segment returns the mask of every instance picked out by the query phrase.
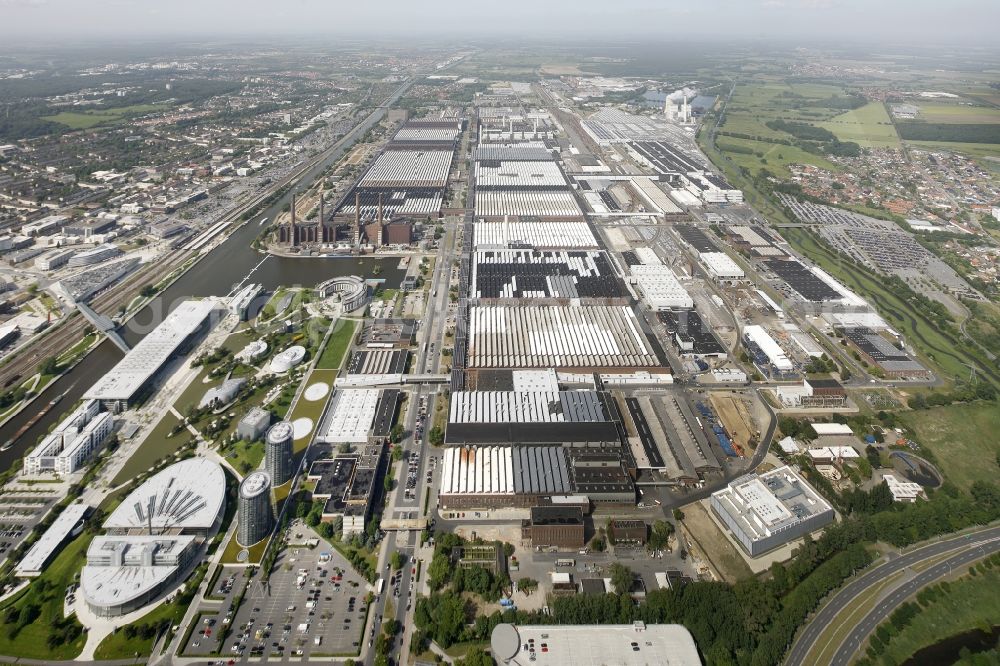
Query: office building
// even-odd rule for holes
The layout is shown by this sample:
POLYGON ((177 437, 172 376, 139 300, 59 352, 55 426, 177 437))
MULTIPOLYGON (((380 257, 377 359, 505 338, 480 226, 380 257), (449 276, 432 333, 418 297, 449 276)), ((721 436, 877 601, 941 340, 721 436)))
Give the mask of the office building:
POLYGON ((50 433, 24 458, 23 466, 24 474, 34 475, 49 472, 62 477, 77 471, 98 450, 105 444, 113 429, 113 416, 109 413, 100 411, 101 404, 96 400, 86 400, 50 433))
POLYGON ((238 521, 237 540, 240 545, 251 546, 268 537, 274 526, 274 517, 271 500, 271 490, 272 484, 270 475, 262 471, 255 471, 243 479, 239 489, 238 521))
POLYGON ((287 421, 282 421, 275 424, 269 429, 265 438, 265 468, 275 486, 280 486, 287 482, 294 475, 293 442, 293 425, 287 421))

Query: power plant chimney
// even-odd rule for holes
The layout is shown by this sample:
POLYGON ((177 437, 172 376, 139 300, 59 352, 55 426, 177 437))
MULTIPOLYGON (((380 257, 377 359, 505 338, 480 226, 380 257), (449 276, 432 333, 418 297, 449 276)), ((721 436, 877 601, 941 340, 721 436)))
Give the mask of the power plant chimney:
POLYGON ((295 196, 293 192, 291 199, 290 207, 291 209, 290 234, 290 246, 297 246, 296 221, 296 207, 295 196))

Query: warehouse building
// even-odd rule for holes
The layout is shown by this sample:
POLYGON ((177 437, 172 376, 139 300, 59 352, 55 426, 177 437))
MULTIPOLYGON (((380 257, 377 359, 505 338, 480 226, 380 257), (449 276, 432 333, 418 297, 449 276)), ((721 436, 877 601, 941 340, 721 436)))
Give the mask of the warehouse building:
POLYGON ((750 557, 755 557, 821 528, 835 520, 833 508, 791 468, 784 466, 759 475, 751 474, 736 479, 725 488, 711 495, 711 508, 750 557))
POLYGON ((526 248, 545 249, 599 249, 599 243, 587 222, 549 222, 542 224, 531 222, 509 221, 476 221, 473 227, 473 246, 478 249, 526 248))
POLYGON ((711 253, 720 251, 718 247, 700 228, 690 225, 679 225, 674 228, 682 239, 689 245, 699 253, 711 253))
POLYGON ((650 263, 631 266, 630 270, 632 281, 638 289, 647 305, 654 311, 661 311, 677 309, 689 309, 693 307, 693 300, 680 283, 671 269, 663 264, 650 263))
POLYGON ((78 253, 69 259, 67 263, 69 267, 80 267, 94 265, 124 254, 118 247, 112 244, 102 244, 91 249, 85 250, 78 253))
POLYGON ((788 379, 795 375, 795 366, 781 347, 761 325, 749 325, 744 327, 743 339, 744 345, 752 359, 755 366, 766 376, 776 379, 788 379))
POLYGON ((408 368, 411 353, 407 350, 375 349, 354 352, 348 364, 346 374, 351 375, 400 375, 405 374, 408 368))
POLYGON ((213 317, 218 302, 213 299, 183 301, 152 331, 148 334, 117 364, 84 394, 84 399, 100 401, 108 410, 116 413, 125 409, 150 392, 156 374, 171 359, 188 351, 198 336, 205 332, 214 324, 213 317))
POLYGON ((323 422, 318 429, 317 441, 333 444, 384 443, 390 435, 392 427, 397 415, 401 398, 400 391, 393 389, 338 389, 334 394, 323 422))
POLYGON ((552 547, 565 550, 578 550, 586 545, 584 514, 579 506, 531 506, 529 519, 521 521, 521 537, 523 542, 537 548, 547 548, 552 547))
POLYGON ((628 292, 612 266, 606 253, 597 251, 569 250, 483 250, 472 253, 471 270, 471 298, 500 300, 513 299, 586 299, 607 304, 626 304, 628 292))
POLYGON ((473 306, 469 311, 468 368, 591 367, 647 367, 661 365, 633 310, 625 306, 540 306, 534 307, 512 306, 473 306))
POLYGON ((377 157, 367 172, 358 182, 359 187, 368 188, 442 188, 446 186, 454 152, 443 151, 386 150, 377 157))
POLYGON ((742 280, 745 276, 743 269, 731 258, 723 252, 700 252, 699 258, 709 275, 714 279, 718 281, 729 281, 742 280))
POLYGON ((698 482, 703 474, 720 472, 722 468, 703 430, 687 403, 671 393, 658 394, 644 394, 626 398, 626 404, 631 422, 639 438, 645 463, 639 466, 661 470, 665 477, 674 483, 687 484, 698 482))
POLYGON ((907 378, 926 378, 931 375, 930 371, 903 351, 899 349, 872 329, 865 327, 853 327, 840 329, 851 348, 858 352, 863 361, 877 368, 888 378, 902 379, 907 378))
POLYGON ((688 629, 678 624, 648 624, 638 621, 632 624, 618 625, 524 625, 498 624, 491 633, 491 655, 502 666, 523 666, 529 662, 541 666, 648 666, 652 664, 672 666, 701 666, 701 660, 697 646, 688 629))
POLYGON ((32 577, 40 575, 44 570, 47 564, 69 537, 78 535, 82 531, 84 519, 90 510, 89 506, 79 501, 68 505, 56 518, 49 527, 30 548, 17 566, 16 575, 20 577, 32 577))
POLYGON ((620 419, 614 403, 607 394, 587 390, 569 391, 454 391, 451 396, 449 418, 446 434, 447 444, 456 445, 515 442, 523 444, 536 444, 586 442, 620 442, 618 423, 620 419))
POLYGON ((505 144, 497 143, 483 144, 476 147, 473 151, 472 158, 474 162, 491 162, 504 163, 520 161, 535 162, 555 160, 555 155, 540 142, 533 142, 529 143, 513 143, 505 144))
POLYGON ((678 350, 679 355, 683 357, 687 356, 697 358, 715 358, 724 359, 728 357, 728 352, 701 317, 698 312, 693 310, 670 310, 657 312, 657 317, 673 340, 678 350))
POLYGON ((574 494, 565 450, 559 446, 530 447, 507 446, 473 446, 448 448, 444 451, 439 501, 441 508, 449 509, 530 507, 548 503, 552 496, 574 494))
POLYGON ((480 218, 531 217, 546 220, 583 220, 583 212, 570 189, 503 188, 482 190, 477 188, 475 196, 475 215, 480 218))
POLYGON ((101 404, 96 400, 90 399, 85 401, 59 424, 24 458, 23 471, 25 475, 36 475, 44 473, 52 473, 63 478, 77 471, 106 443, 114 428, 113 417, 109 412, 100 412, 101 404))

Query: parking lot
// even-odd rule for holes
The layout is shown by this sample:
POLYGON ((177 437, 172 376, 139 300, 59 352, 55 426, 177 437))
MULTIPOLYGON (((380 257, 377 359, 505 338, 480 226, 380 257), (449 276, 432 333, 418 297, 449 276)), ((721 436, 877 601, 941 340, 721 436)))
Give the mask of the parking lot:
POLYGON ((204 603, 199 609, 200 617, 197 621, 198 626, 194 628, 181 653, 188 656, 203 656, 214 655, 219 648, 221 636, 224 636, 226 627, 232 622, 233 617, 227 614, 235 597, 242 592, 246 584, 246 573, 244 568, 224 568, 213 584, 213 588, 209 593, 209 599, 213 603, 204 603))
MULTIPOLYGON (((321 656, 358 654, 368 613, 365 603, 368 585, 334 549, 324 547, 322 540, 317 548, 288 546, 279 554, 267 585, 255 577, 232 621, 233 629, 220 650, 221 656, 238 660, 279 661, 288 658, 308 659, 310 655, 321 656)), ((313 531, 296 521, 288 530, 291 543, 299 543, 318 538, 313 531)))

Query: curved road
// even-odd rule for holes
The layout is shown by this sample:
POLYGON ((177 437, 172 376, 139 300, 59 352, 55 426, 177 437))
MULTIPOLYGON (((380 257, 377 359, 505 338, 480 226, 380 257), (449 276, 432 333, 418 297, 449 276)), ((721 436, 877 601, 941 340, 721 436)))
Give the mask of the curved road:
POLYGON ((785 662, 786 666, 806 665, 806 659, 827 627, 863 593, 880 580, 921 562, 954 551, 962 551, 948 559, 920 572, 891 591, 878 605, 856 624, 847 638, 838 648, 832 664, 847 664, 855 655, 859 646, 878 625, 904 601, 921 588, 948 574, 952 570, 1000 550, 1000 526, 994 526, 955 536, 917 548, 873 568, 841 589, 813 617, 794 643, 785 662))

